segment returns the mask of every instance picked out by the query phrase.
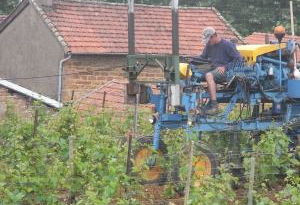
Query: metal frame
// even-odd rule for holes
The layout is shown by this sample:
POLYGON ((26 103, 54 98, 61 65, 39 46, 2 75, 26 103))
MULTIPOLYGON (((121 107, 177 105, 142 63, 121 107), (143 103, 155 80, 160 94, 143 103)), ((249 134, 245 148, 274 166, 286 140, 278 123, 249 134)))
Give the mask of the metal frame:
POLYGON ((149 99, 149 103, 154 104, 157 112, 154 126, 153 147, 157 151, 159 148, 160 132, 164 129, 173 129, 184 128, 188 133, 195 132, 234 131, 254 131, 265 130, 283 125, 294 118, 300 118, 300 102, 291 101, 288 97, 288 72, 287 63, 282 61, 282 53, 280 45, 278 50, 279 60, 263 56, 257 58, 257 63, 251 68, 247 70, 247 66, 242 64, 235 67, 231 73, 229 72, 230 77, 237 77, 255 81, 261 78, 265 78, 268 74, 265 67, 269 64, 273 64, 277 65, 276 73, 274 81, 278 86, 278 90, 266 91, 258 89, 245 92, 244 85, 238 82, 234 89, 228 92, 222 91, 217 91, 217 101, 227 103, 227 106, 222 114, 216 117, 211 118, 199 115, 192 112, 197 106, 198 100, 209 98, 208 92, 195 92, 187 90, 181 93, 181 104, 184 110, 183 112, 178 108, 172 111, 167 110, 170 85, 176 84, 186 88, 190 86, 199 86, 199 80, 201 80, 204 74, 192 65, 189 67, 193 74, 191 78, 181 82, 179 76, 179 49, 178 26, 178 0, 172 0, 172 55, 137 55, 134 48, 135 44, 134 23, 134 0, 128 0, 128 49, 129 49, 127 73, 129 81, 128 90, 128 94, 136 97, 139 93, 140 87, 140 83, 137 79, 139 74, 151 63, 157 63, 162 69, 164 73, 165 81, 157 84, 160 89, 160 94, 153 94, 151 88, 147 89, 147 94, 149 99), (268 119, 263 119, 257 118, 253 119, 233 121, 228 118, 237 103, 245 103, 256 107, 265 102, 271 102, 275 111, 277 106, 281 106, 286 102, 284 113, 280 118, 272 117, 268 119), (296 108, 297 112, 293 112, 296 108))

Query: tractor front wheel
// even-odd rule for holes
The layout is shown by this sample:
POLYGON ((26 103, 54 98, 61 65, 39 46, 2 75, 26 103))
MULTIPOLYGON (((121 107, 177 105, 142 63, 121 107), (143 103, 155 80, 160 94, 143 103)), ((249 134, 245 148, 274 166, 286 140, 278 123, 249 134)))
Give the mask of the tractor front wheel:
POLYGON ((164 165, 167 159, 167 152, 166 145, 160 140, 159 144, 159 148, 157 151, 153 150, 153 137, 143 137, 138 140, 137 150, 136 148, 133 155, 133 165, 132 163, 134 173, 139 174, 137 175, 141 177, 141 180, 142 184, 162 184, 166 181, 167 177, 167 174, 165 170, 163 165, 164 165))

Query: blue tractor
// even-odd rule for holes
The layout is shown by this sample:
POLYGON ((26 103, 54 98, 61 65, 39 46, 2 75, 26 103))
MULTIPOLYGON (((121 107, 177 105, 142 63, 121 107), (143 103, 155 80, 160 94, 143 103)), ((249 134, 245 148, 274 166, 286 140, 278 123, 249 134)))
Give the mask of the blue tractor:
MULTIPOLYGON (((141 146, 134 152, 133 163, 142 173, 143 181, 151 183, 165 180, 166 175, 162 167, 155 158, 166 154, 165 146, 161 138, 161 130, 184 129, 187 133, 198 132, 200 141, 202 132, 214 132, 229 131, 233 132, 248 131, 258 132, 267 130, 273 127, 285 126, 291 143, 291 149, 297 145, 300 134, 300 81, 298 74, 300 65, 293 61, 293 55, 298 46, 295 41, 281 42, 281 34, 276 36, 279 41, 273 44, 251 45, 241 45, 236 47, 244 59, 244 62, 235 62, 227 66, 227 83, 218 86, 217 93, 217 101, 223 104, 223 111, 215 116, 208 116, 198 111, 205 108, 209 95, 206 89, 204 79, 205 73, 211 69, 209 62, 205 59, 194 59, 188 63, 179 63, 177 70, 173 56, 147 56, 128 55, 128 70, 129 82, 127 89, 128 96, 139 96, 139 103, 144 104, 150 103, 155 106, 152 122, 154 129, 154 135, 149 138, 141 139, 141 146), (152 61, 156 61, 164 62, 161 66, 164 72, 166 81, 156 83, 160 94, 154 94, 150 86, 136 80, 139 73, 152 61), (236 106, 248 108, 250 115, 242 118, 234 119, 230 118, 232 112, 236 112, 236 106), (144 163, 148 164, 147 169, 142 170, 144 163), (148 144, 152 144, 152 148, 149 148, 148 144), (177 74, 179 79, 175 78, 177 74), (156 156, 152 157, 154 152, 156 156)), ((216 174, 217 160, 212 152, 200 143, 197 147, 196 160, 193 164, 195 176, 216 174)), ((239 115, 243 115, 241 109, 239 115)))

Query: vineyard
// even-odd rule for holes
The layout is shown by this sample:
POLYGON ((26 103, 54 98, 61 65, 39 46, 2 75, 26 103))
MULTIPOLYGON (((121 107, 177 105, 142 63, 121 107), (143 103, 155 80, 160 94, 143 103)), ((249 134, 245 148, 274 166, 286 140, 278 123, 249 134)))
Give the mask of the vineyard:
POLYGON ((299 1, 267 0, 260 1, 212 0, 195 1, 161 0, 3 0, 0 8, 0 24, 1 106, 0 115, 0 205, 199 205, 300 205, 300 88, 299 37, 294 35, 300 33, 299 1))
MULTIPOLYGON (((38 104, 32 111, 32 117, 22 117, 17 115, 12 105, 7 108, 5 117, 1 122, 0 137, 0 196, 2 205, 11 204, 99 204, 103 205, 114 204, 124 205, 128 204, 183 204, 184 192, 188 175, 186 166, 188 159, 186 148, 192 140, 195 144, 195 148, 199 142, 195 136, 186 136, 183 131, 167 131, 162 135, 167 148, 167 160, 161 162, 167 174, 167 181, 163 184, 144 185, 141 181, 141 177, 134 166, 130 174, 126 174, 127 146, 127 136, 131 134, 133 123, 133 117, 130 113, 122 115, 108 111, 97 114, 87 113, 83 115, 76 112, 71 106, 63 109, 57 113, 53 114, 38 104), (180 159, 181 166, 178 170, 173 164, 180 159), (177 181, 172 177, 175 170, 178 174, 177 181)), ((205 135, 203 139, 219 157, 219 167, 216 175, 201 178, 201 182, 197 183, 192 179, 188 204, 198 205, 205 204, 247 204, 247 196, 251 179, 251 160, 255 158, 255 168, 252 195, 253 193, 255 203, 260 205, 271 204, 295 205, 300 204, 300 189, 299 162, 295 153, 291 154, 288 147, 289 142, 282 129, 275 128, 270 131, 250 137, 250 133, 238 133, 241 143, 241 151, 238 155, 243 158, 243 171, 238 175, 233 173, 232 168, 235 164, 228 163, 230 157, 234 157, 237 153, 229 152, 231 133, 219 133, 212 135, 205 135)), ((141 112, 138 129, 140 137, 151 134, 152 126, 147 121, 148 112, 141 112)), ((133 138, 133 151, 138 141, 133 138)))

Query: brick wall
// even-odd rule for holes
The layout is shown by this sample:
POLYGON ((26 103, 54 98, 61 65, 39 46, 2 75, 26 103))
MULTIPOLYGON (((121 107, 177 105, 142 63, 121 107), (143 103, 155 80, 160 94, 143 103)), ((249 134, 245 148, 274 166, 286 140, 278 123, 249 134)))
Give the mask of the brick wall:
MULTIPOLYGON (((32 98, 19 93, 7 88, 0 86, 0 121, 5 115, 5 113, 7 109, 7 105, 12 105, 14 108, 16 113, 21 116, 26 117, 33 117, 35 108, 33 106, 34 99, 32 98)), ((47 106, 47 112, 51 114, 56 112, 58 110, 57 109, 47 106)))
POLYGON ((4 87, 0 87, 0 119, 2 119, 4 115, 8 104, 10 104, 14 106, 16 110, 16 112, 26 116, 30 114, 30 108, 32 104, 32 99, 20 94, 10 90, 4 87))
MULTIPOLYGON (((64 65, 64 75, 63 82, 62 99, 64 103, 71 100, 73 94, 73 99, 75 100, 81 97, 99 86, 104 84, 109 81, 113 80, 117 80, 121 82, 124 82, 128 79, 125 77, 125 73, 122 69, 126 66, 126 56, 122 55, 109 55, 105 56, 93 55, 95 56, 89 55, 83 56, 75 55, 77 56, 72 56, 71 60, 67 61, 64 65)), ((141 73, 138 80, 163 80, 163 74, 160 68, 154 67, 147 67, 147 69, 141 73)))

